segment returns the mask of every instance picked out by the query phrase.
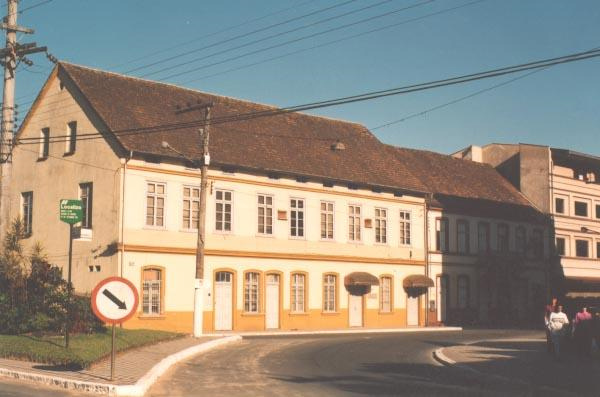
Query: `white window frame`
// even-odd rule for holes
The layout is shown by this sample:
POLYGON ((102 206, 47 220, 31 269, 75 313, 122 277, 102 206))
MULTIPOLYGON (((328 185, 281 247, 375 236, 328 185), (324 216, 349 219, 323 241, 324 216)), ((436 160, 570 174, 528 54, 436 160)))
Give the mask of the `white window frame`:
POLYGON ((163 293, 162 289, 163 271, 162 269, 150 268, 144 268, 142 272, 142 315, 147 316, 160 316, 162 313, 162 306, 163 304, 162 299, 163 293), (159 280, 144 280, 144 275, 145 271, 158 271, 159 276, 159 280), (153 309, 154 306, 157 306, 158 310, 156 313, 153 309), (146 296, 148 302, 146 307, 146 296), (145 288, 147 284, 148 288, 145 288))
POLYGON ((388 233, 388 227, 387 229, 388 221, 388 209, 381 207, 376 207, 374 210, 374 218, 375 240, 375 244, 386 245, 388 241, 387 237, 388 233), (380 214, 384 213, 384 215, 380 214))
POLYGON ((470 254, 470 222, 466 219, 458 219, 456 222, 456 230, 457 232, 456 237, 457 253, 464 254, 470 254), (461 235, 464 235, 464 247, 461 247, 461 235), (460 229, 461 225, 465 225, 464 233, 461 233, 460 229))
POLYGON ((50 129, 49 127, 45 127, 40 130, 40 144, 38 158, 41 160, 45 159, 49 157, 50 147, 50 141, 49 143, 50 135, 50 129))
POLYGON ((71 121, 67 123, 67 138, 65 141, 65 154, 67 155, 74 154, 76 150, 77 136, 77 121, 71 121))
POLYGON ((592 252, 593 246, 593 242, 588 238, 575 237, 575 257, 582 258, 591 258, 593 254, 592 252), (579 256, 577 250, 577 242, 580 242, 578 241, 586 242, 587 244, 587 256, 579 256))
POLYGON ((274 233, 274 224, 273 220, 274 216, 274 196, 269 194, 259 193, 257 195, 257 231, 258 235, 265 236, 272 236, 274 233), (261 216, 260 212, 261 208, 263 210, 263 214, 261 216), (269 205, 267 202, 269 198, 271 202, 269 205), (260 203, 261 198, 263 199, 263 203, 260 203), (262 231, 261 228, 261 219, 262 221, 262 231), (268 214, 270 209, 270 215, 268 214))
POLYGON ((590 218, 591 212, 591 200, 576 197, 574 198, 573 199, 573 210, 572 214, 574 217, 583 218, 590 218), (577 203, 581 203, 586 205, 586 215, 578 215, 576 212, 576 205, 577 203))
POLYGON ((186 231, 197 231, 198 227, 200 208, 199 210, 200 202, 200 195, 202 194, 200 186, 187 185, 183 185, 182 190, 182 212, 181 217, 182 225, 182 229, 186 231), (196 201, 198 205, 197 218, 197 222, 194 222, 194 212, 193 207, 196 201), (185 218, 186 205, 187 201, 187 209, 189 212, 189 216, 186 222, 186 216, 185 218), (193 193, 196 189, 198 192, 198 196, 194 197, 193 193), (186 196, 185 191, 187 189, 189 189, 190 195, 186 196))
POLYGON ((233 231, 233 224, 234 202, 234 193, 232 190, 224 189, 215 189, 215 216, 214 229, 215 233, 224 234, 231 234, 233 231), (224 218, 226 213, 225 208, 225 204, 230 204, 230 222, 229 220, 230 230, 225 230, 224 228, 225 222, 224 218), (217 206, 219 203, 223 205, 223 212, 222 210, 223 218, 221 221, 221 229, 218 228, 217 211, 217 206), (225 193, 231 193, 231 199, 226 201, 225 197, 225 193), (217 199, 218 192, 222 192, 222 199, 217 199))
POLYGON ((361 205, 355 204, 348 204, 348 240, 352 242, 362 242, 362 232, 361 228, 362 222, 362 209, 361 205))
POLYGON ((93 182, 85 182, 79 184, 79 197, 82 202, 82 206, 83 214, 81 224, 81 228, 91 230, 93 227, 93 182), (90 188, 85 197, 84 195, 84 188, 90 188))
POLYGON ((24 234, 28 237, 32 235, 33 215, 33 191, 21 192, 21 218, 23 222, 23 228, 24 234))
POLYGON ((392 277, 388 275, 380 276, 380 291, 379 289, 380 297, 380 302, 379 311, 382 313, 390 313, 393 311, 392 298, 392 285, 393 287, 392 277), (389 285, 385 286, 384 280, 389 281, 389 285))
POLYGON ((337 309, 337 275, 328 273, 324 275, 322 280, 323 284, 323 302, 322 309, 324 313, 335 313, 337 309))
POLYGON ((321 200, 319 205, 320 213, 320 239, 322 240, 331 241, 335 239, 335 202, 331 201, 321 200), (323 230, 323 224, 322 219, 324 214, 325 216, 325 230, 323 230), (329 229, 328 215, 331 215, 331 226, 329 229), (331 237, 327 236, 329 235, 328 231, 331 231, 331 237), (325 210, 322 209, 324 203, 325 205, 325 210), (331 210, 328 209, 329 205, 331 205, 331 210), (323 232, 325 232, 325 237, 323 237, 323 232))
POLYGON ((146 181, 146 185, 145 220, 145 228, 160 229, 166 229, 166 219, 167 197, 167 183, 163 182, 153 181, 146 181), (163 198, 163 214, 162 218, 163 222, 162 226, 157 225, 157 198, 163 198), (152 224, 148 224, 148 200, 149 196, 154 198, 153 215, 153 219, 152 224), (156 193, 156 188, 159 184, 164 186, 164 193, 160 194, 156 193), (155 185, 155 193, 150 193, 148 188, 150 183, 155 185))
POLYGON ((294 197, 290 197, 290 221, 289 228, 290 238, 297 239, 306 239, 306 200, 303 198, 294 197), (297 215, 301 213, 302 215, 302 227, 298 226, 299 219, 297 215), (296 235, 293 234, 294 226, 291 225, 294 220, 296 222, 295 231, 296 235), (297 207, 299 202, 302 202, 302 208, 297 207), (292 207, 292 202, 295 201, 296 207, 292 207), (301 231, 301 234, 298 232, 301 231))
POLYGON ((291 288, 290 305, 290 309, 291 313, 306 313, 306 273, 295 272, 291 274, 291 288), (301 283, 297 282, 301 279, 302 281, 301 283))
POLYGON ((412 246, 412 211, 408 210, 399 210, 399 242, 400 246, 412 246), (406 217, 408 214, 408 218, 406 217))
POLYGON ((256 314, 260 313, 260 285, 261 273, 254 271, 248 271, 244 273, 244 313, 256 314), (256 278, 252 280, 252 278, 255 274, 256 278))

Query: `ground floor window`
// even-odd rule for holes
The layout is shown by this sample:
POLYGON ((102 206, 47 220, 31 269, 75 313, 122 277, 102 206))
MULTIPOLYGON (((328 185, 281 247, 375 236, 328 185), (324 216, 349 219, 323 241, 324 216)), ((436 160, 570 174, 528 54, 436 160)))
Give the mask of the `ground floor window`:
POLYGON ((248 313, 259 313, 259 291, 260 283, 259 281, 260 277, 259 273, 255 272, 246 272, 244 278, 245 276, 244 285, 244 311, 248 313))
POLYGON ((336 312, 336 287, 337 279, 336 275, 332 274, 325 274, 323 281, 323 312, 336 312))
POLYGON ((380 312, 387 313, 392 312, 392 296, 391 291, 392 281, 391 277, 387 276, 380 277, 380 312))
POLYGON ((301 313, 305 312, 305 275, 300 273, 293 273, 291 276, 291 312, 297 313, 301 313))
POLYGON ((469 297, 469 280, 468 276, 464 275, 459 275, 457 281, 457 289, 458 295, 457 299, 458 309, 465 309, 468 307, 469 297))
POLYGON ((157 315, 161 314, 162 304, 161 300, 162 287, 161 283, 163 279, 162 270, 153 268, 143 269, 142 299, 142 313, 148 315, 157 315))

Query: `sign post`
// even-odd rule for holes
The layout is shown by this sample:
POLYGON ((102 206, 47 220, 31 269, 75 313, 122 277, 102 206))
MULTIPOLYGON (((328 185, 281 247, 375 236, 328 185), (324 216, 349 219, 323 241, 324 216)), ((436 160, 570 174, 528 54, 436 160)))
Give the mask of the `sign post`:
POLYGON ((129 280, 119 277, 110 277, 101 281, 94 289, 91 296, 91 303, 92 309, 96 316, 106 323, 112 324, 111 359, 111 382, 114 378, 115 358, 115 325, 124 322, 133 316, 136 312, 139 301, 138 291, 135 287, 129 280))
POLYGON ((83 206, 81 200, 61 199, 59 203, 59 216, 61 221, 69 224, 69 240, 68 263, 68 273, 67 277, 68 287, 68 295, 67 318, 65 329, 65 347, 69 348, 70 309, 72 302, 71 303, 72 287, 71 282, 72 259, 73 225, 81 221, 83 213, 83 206))

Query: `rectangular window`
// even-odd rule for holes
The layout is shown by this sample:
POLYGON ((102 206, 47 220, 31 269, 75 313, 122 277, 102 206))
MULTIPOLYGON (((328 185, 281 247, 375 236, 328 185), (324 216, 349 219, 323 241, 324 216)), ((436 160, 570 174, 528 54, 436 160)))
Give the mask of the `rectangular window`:
POLYGON ((392 299, 391 295, 392 287, 392 280, 390 276, 385 276, 380 278, 380 312, 386 313, 390 313, 392 310, 392 299))
POLYGON ((457 220, 457 249, 459 253, 469 253, 469 246, 470 234, 469 225, 468 221, 464 220, 457 220))
POLYGON ((600 241, 597 241, 596 244, 596 258, 600 259, 600 241))
POLYGON ((334 230, 333 232, 334 224, 334 205, 332 202, 328 202, 322 201, 320 204, 320 209, 321 231, 321 239, 333 239, 334 235, 334 230))
POLYGON ((244 278, 245 276, 244 285, 244 311, 248 313, 259 313, 259 273, 253 272, 246 272, 244 278))
POLYGON ((383 244, 387 243, 387 209, 377 208, 375 210, 375 242, 383 244))
POLYGON ((161 289, 162 271, 157 269, 145 269, 143 272, 142 297, 142 312, 146 315, 160 315, 162 306, 161 299, 161 289))
POLYGON ((293 237, 304 237, 305 203, 303 199, 290 199, 290 205, 291 209, 290 212, 290 235, 293 237))
POLYGON ((520 226, 516 228, 515 239, 515 248, 518 253, 523 254, 525 253, 526 249, 526 231, 524 227, 520 226))
POLYGON ((294 313, 301 313, 305 312, 305 275, 300 273, 293 273, 291 276, 291 311, 294 313))
POLYGON ((566 254, 566 241, 564 237, 556 237, 556 251, 557 255, 561 256, 565 256, 566 254))
POLYGON ((40 139, 39 158, 42 159, 46 159, 49 155, 49 147, 50 129, 48 128, 43 128, 41 131, 40 135, 40 139))
POLYGON ((348 205, 348 222, 349 232, 348 239, 351 241, 361 241, 361 207, 356 205, 348 205))
POLYGON ((589 257, 589 242, 586 240, 577 240, 575 241, 576 245, 576 256, 579 257, 589 257))
POLYGON ((490 249, 490 228, 489 223, 484 222, 480 222, 478 225, 478 253, 488 253, 490 249))
POLYGON ((502 253, 507 253, 509 250, 509 229, 508 225, 504 224, 497 224, 497 250, 502 253))
POLYGON ((165 207, 166 185, 162 183, 147 182, 147 200, 146 225, 149 226, 164 227, 164 211, 165 207))
POLYGON ((23 229, 25 236, 31 236, 32 232, 32 222, 33 200, 33 192, 25 192, 21 194, 22 205, 21 214, 23 225, 23 229))
POLYGON ((273 196, 258 194, 258 234, 264 234, 269 235, 273 234, 273 196))
POLYGON ((200 187, 184 186, 183 189, 183 210, 182 217, 183 215, 182 225, 183 229, 192 230, 197 230, 199 223, 200 192, 200 187))
POLYGON ((215 199, 216 203, 215 212, 215 229, 218 231, 227 232, 231 232, 232 218, 232 192, 224 190, 215 190, 215 199))
POLYGON ((92 218, 93 210, 92 212, 93 204, 93 185, 90 181, 90 183, 83 183, 79 185, 80 191, 80 198, 82 202, 82 216, 81 227, 85 229, 92 229, 92 218))
POLYGON ((408 211, 400 211, 399 216, 400 214, 400 245, 411 245, 411 213, 408 211))
POLYGON ((449 251, 448 236, 448 218, 436 218, 436 251, 447 252, 449 251))
POLYGON ((586 202, 575 201, 574 206, 574 211, 576 216, 588 217, 588 206, 586 202))
POLYGON ((69 122, 67 126, 67 138, 66 143, 65 154, 72 154, 74 153, 76 149, 77 133, 77 123, 78 122, 74 121, 73 122, 69 122))
POLYGON ((600 204, 596 204, 595 207, 595 217, 598 219, 600 219, 600 204))
POLYGON ((336 312, 336 287, 337 279, 336 275, 328 274, 323 277, 323 312, 336 312))
POLYGON ((557 198, 559 197, 555 198, 555 212, 559 214, 564 214, 565 212, 565 200, 562 198, 557 198))
POLYGON ((468 276, 464 275, 459 275, 457 279, 457 293, 458 291, 457 299, 458 309, 465 309, 469 307, 469 280, 468 276))
POLYGON ((532 245, 534 257, 539 258, 543 257, 544 246, 543 237, 543 232, 538 229, 534 229, 532 235, 532 245))

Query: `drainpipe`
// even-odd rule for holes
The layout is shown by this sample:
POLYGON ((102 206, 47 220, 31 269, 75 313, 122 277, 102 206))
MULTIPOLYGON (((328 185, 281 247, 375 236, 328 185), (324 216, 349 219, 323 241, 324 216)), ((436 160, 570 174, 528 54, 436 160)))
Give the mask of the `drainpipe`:
POLYGON ((126 178, 127 164, 131 159, 133 155, 133 151, 129 151, 129 158, 125 158, 123 173, 122 189, 121 206, 120 232, 120 239, 119 237, 121 247, 120 252, 120 264, 121 264, 119 273, 120 277, 123 277, 123 273, 124 263, 123 264, 124 256, 124 222, 125 204, 126 182, 126 178))
MULTIPOLYGON (((431 200, 432 194, 428 193, 425 198, 424 213, 425 220, 424 235, 425 264, 425 276, 429 278, 430 269, 429 268, 429 226, 428 217, 429 207, 431 200)), ((426 306, 425 327, 429 326, 429 292, 430 288, 428 287, 426 290, 426 306)))

